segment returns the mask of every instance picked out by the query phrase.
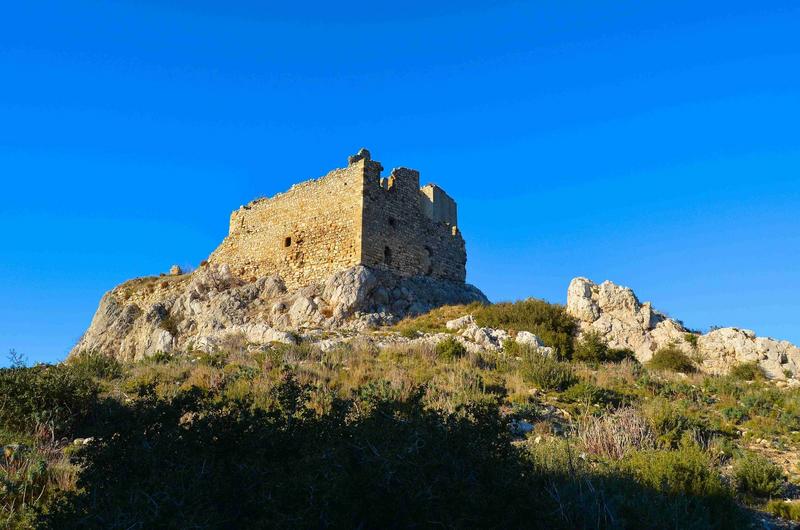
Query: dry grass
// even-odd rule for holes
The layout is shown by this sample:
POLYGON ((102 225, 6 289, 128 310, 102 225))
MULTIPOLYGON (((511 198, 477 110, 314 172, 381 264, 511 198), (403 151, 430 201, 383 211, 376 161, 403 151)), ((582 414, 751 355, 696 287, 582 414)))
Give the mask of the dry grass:
POLYGON ((588 416, 582 419, 577 426, 578 438, 587 452, 597 456, 618 460, 622 459, 630 450, 650 448, 654 446, 654 435, 647 421, 638 409, 627 407, 618 410, 611 414, 598 417, 588 416))
POLYGON ((405 318, 390 329, 405 334, 411 334, 415 332, 434 333, 443 332, 447 332, 445 326, 446 322, 469 314, 482 306, 478 303, 474 303, 469 305, 464 305, 444 306, 433 310, 426 314, 415 317, 405 318))

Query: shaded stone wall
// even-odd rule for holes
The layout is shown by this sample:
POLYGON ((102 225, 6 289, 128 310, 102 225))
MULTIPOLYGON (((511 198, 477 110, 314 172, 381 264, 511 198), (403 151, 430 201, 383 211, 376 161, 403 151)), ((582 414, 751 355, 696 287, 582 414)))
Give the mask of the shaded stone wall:
POLYGON ((229 234, 208 260, 213 264, 228 264, 232 273, 248 281, 268 275, 280 275, 290 290, 324 280, 335 272, 360 264, 391 271, 402 276, 420 275, 460 282, 465 280, 466 251, 463 239, 458 231, 455 202, 440 188, 431 184, 420 190, 419 172, 405 168, 394 169, 388 178, 381 179, 382 165, 371 159, 368 151, 363 150, 350 158, 347 168, 334 170, 321 178, 295 185, 287 192, 254 201, 231 214, 229 234))
POLYGON ((466 256, 465 243, 456 225, 455 203, 441 191, 440 199, 445 200, 441 210, 439 203, 419 189, 419 171, 405 168, 398 168, 393 170, 388 178, 380 180, 374 175, 367 175, 364 191, 364 218, 362 252, 362 264, 369 266, 387 269, 404 276, 422 275, 464 283, 466 275, 466 256), (451 224, 442 219, 443 211, 446 215, 451 224), (439 219, 431 218, 439 213, 439 219))

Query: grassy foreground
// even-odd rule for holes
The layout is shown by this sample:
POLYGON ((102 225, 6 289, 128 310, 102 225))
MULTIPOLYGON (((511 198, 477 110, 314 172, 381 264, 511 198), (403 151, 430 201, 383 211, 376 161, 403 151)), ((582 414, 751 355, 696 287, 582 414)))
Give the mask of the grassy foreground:
POLYGON ((782 500, 795 494, 799 471, 796 458, 800 434, 800 390, 778 388, 748 364, 726 377, 704 376, 693 371, 664 368, 688 362, 642 366, 623 352, 609 349, 594 336, 576 344, 571 337, 574 325, 560 307, 535 300, 515 304, 444 308, 384 331, 412 336, 422 331, 440 331, 446 319, 472 312, 480 324, 535 332, 557 351, 559 358, 546 358, 518 346, 507 353, 468 354, 453 340, 435 347, 414 342, 379 349, 364 337, 325 353, 310 345, 278 346, 255 352, 244 342, 212 354, 164 355, 128 366, 88 353, 62 365, 0 369, 0 524, 13 528, 404 528, 408 527, 577 528, 751 528, 768 512, 785 519, 800 518, 800 504, 782 500))

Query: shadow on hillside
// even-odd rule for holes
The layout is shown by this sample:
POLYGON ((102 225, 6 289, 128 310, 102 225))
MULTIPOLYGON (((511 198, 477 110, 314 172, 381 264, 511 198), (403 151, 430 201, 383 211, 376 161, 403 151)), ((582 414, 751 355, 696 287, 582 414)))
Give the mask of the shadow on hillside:
MULTIPOLYGON (((80 483, 85 492, 65 499, 45 518, 45 525, 54 528, 404 528, 424 527, 463 528, 604 528, 730 528, 741 522, 730 498, 666 496, 643 487, 626 478, 584 473, 565 463, 560 471, 551 469, 514 445, 496 406, 476 405, 449 416, 423 409, 420 395, 404 401, 378 398, 368 386, 355 401, 334 401, 329 412, 320 417, 308 411, 306 391, 288 377, 272 394, 278 406, 268 412, 243 401, 224 401, 196 390, 170 401, 158 400, 147 390, 129 407, 110 399, 102 404, 94 434, 101 440, 87 447, 82 457, 86 468, 80 483)), ((564 455, 551 455, 555 462, 564 455)))

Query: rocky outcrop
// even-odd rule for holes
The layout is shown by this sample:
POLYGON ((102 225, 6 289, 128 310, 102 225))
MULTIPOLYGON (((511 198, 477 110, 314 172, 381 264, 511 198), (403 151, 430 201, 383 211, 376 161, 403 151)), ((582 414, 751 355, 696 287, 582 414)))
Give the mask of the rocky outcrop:
POLYGON ((698 349, 702 354, 702 365, 705 370, 711 373, 725 373, 735 364, 750 362, 757 362, 767 377, 780 380, 800 376, 800 348, 788 342, 765 337, 759 337, 751 330, 732 328, 717 329, 706 334, 698 337, 698 349))
MULTIPOLYGON (((485 350, 494 351, 499 351, 504 349, 506 342, 512 338, 510 333, 505 330, 479 326, 472 315, 468 315, 446 322, 445 328, 456 333, 458 337, 465 339, 467 343, 476 345, 485 350)), ((554 349, 544 346, 543 342, 535 335, 527 331, 519 331, 513 339, 516 343, 531 349, 545 356, 552 355, 554 349)))
POLYGON ((655 310, 649 302, 641 303, 631 289, 606 281, 599 285, 585 278, 580 277, 572 280, 568 289, 567 312, 578 320, 581 332, 598 331, 612 348, 627 348, 633 351, 639 360, 648 361, 656 350, 672 342, 684 343, 687 331, 682 324, 655 310))
POLYGON ((357 329, 391 323, 405 316, 423 313, 441 305, 489 301, 478 289, 470 285, 427 277, 400 277, 388 272, 358 266, 335 273, 324 282, 307 286, 295 291, 288 291, 280 277, 271 275, 248 282, 236 276, 225 266, 206 265, 190 274, 138 279, 124 283, 105 294, 89 328, 71 352, 93 351, 125 360, 136 360, 161 352, 175 352, 197 349, 212 350, 233 340, 251 344, 296 341, 295 332, 306 328, 329 329, 357 329))
POLYGON ((757 362, 765 374, 772 379, 796 378, 800 373, 800 349, 788 342, 757 336, 754 331, 735 328, 720 328, 703 335, 688 331, 681 323, 654 309, 649 302, 640 303, 631 289, 606 281, 599 285, 585 278, 574 278, 568 288, 567 312, 578 321, 580 334, 592 331, 599 332, 611 347, 632 349, 641 362, 647 362, 656 350, 672 343, 699 360, 700 368, 709 373, 721 374, 728 372, 733 365, 748 362, 757 362))

